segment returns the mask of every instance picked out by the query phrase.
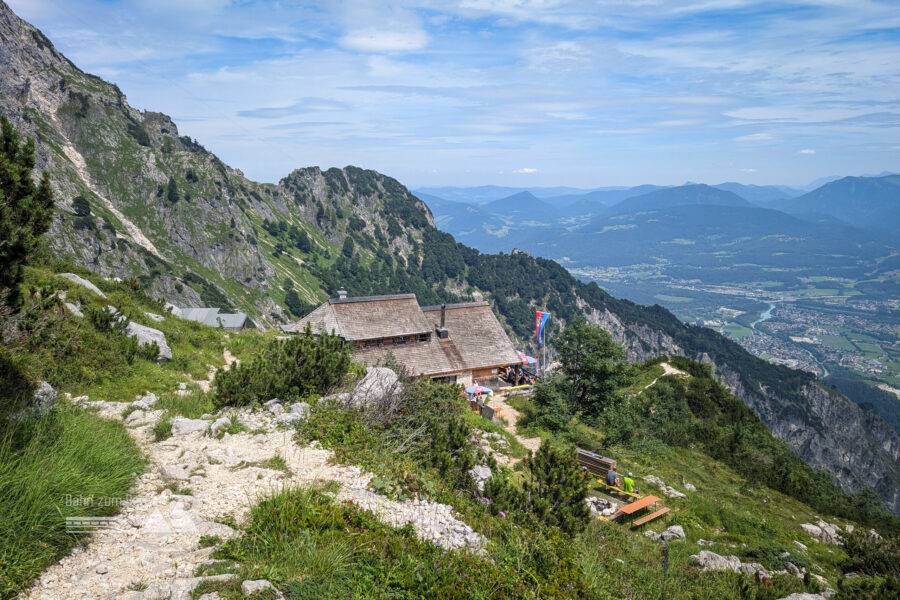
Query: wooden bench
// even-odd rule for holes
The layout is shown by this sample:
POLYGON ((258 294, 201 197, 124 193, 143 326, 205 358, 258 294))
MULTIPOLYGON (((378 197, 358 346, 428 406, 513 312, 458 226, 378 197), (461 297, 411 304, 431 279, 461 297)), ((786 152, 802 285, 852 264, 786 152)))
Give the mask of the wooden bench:
POLYGON ((632 526, 640 528, 641 526, 662 516, 669 512, 671 510, 669 507, 665 507, 634 521, 632 526))
POLYGON ((640 497, 638 494, 626 491, 617 487, 606 484, 604 480, 600 479, 602 480, 598 480, 598 484, 603 487, 607 489, 610 493, 614 493, 624 495, 629 497, 633 499, 639 499, 640 497))

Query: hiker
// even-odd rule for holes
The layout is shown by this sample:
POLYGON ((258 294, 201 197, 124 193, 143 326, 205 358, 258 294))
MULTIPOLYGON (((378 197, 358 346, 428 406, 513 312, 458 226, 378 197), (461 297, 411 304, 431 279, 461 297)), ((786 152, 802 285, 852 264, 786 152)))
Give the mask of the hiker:
POLYGON ((630 493, 635 493, 633 474, 630 471, 622 480, 623 485, 622 487, 623 491, 630 493))
POLYGON ((611 469, 607 471, 606 481, 607 485, 614 487, 620 487, 620 482, 619 477, 617 471, 617 466, 613 465, 611 469))

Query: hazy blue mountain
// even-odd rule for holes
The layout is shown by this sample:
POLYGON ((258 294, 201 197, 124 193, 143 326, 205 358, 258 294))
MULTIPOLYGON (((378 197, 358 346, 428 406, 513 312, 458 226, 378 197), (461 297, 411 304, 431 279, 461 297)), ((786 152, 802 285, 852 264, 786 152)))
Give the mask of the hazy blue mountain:
POLYGON ((712 186, 716 188, 734 193, 747 200, 753 203, 765 205, 774 202, 802 195, 806 191, 786 186, 778 186, 772 185, 762 186, 742 184, 735 182, 726 182, 712 186))
POLYGON ((548 198, 585 193, 593 191, 563 186, 522 188, 487 185, 489 186, 461 187, 448 186, 436 187, 423 187, 415 189, 413 193, 421 198, 423 194, 457 202, 481 204, 508 197, 518 193, 527 191, 540 198, 548 198))
POLYGON ((538 198, 528 191, 524 191, 511 196, 499 199, 483 205, 480 207, 484 212, 527 220, 535 220, 546 221, 552 219, 554 210, 552 205, 538 198))
POLYGON ((682 186, 662 189, 638 196, 626 199, 610 208, 607 214, 614 215, 690 205, 725 206, 751 206, 750 202, 734 193, 703 184, 691 184, 682 186))
POLYGON ((826 184, 800 197, 776 204, 778 208, 792 214, 822 214, 861 227, 900 230, 900 175, 889 175, 880 177, 847 177, 826 184))
POLYGON ((462 240, 472 234, 480 235, 484 230, 495 231, 503 227, 503 222, 497 217, 483 210, 480 206, 468 203, 448 200, 420 192, 416 196, 425 203, 431 211, 434 218, 435 225, 444 231, 459 231, 462 240))
POLYGON ((811 223, 775 210, 746 205, 686 204, 598 217, 578 229, 555 228, 533 233, 525 239, 515 240, 516 246, 539 255, 553 258, 568 257, 574 264, 615 266, 657 261, 655 257, 664 256, 669 264, 692 268, 731 268, 735 265, 752 265, 790 269, 815 265, 824 273, 834 269, 857 268, 859 260, 870 261, 888 254, 893 236, 862 231, 845 225, 811 223))

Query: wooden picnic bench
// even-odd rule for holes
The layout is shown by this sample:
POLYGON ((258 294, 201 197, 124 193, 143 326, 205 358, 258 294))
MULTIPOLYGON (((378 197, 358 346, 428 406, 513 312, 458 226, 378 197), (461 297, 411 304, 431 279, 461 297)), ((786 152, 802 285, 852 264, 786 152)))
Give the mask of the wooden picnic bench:
POLYGON ((609 492, 624 495, 634 499, 638 499, 641 497, 637 494, 632 492, 628 492, 620 488, 615 487, 610 485, 605 482, 605 478, 600 480, 598 480, 598 484, 607 489, 609 492))
POLYGON ((612 519, 617 519, 624 515, 631 515, 660 501, 661 499, 652 495, 648 495, 632 503, 624 505, 613 515, 612 519))
POLYGON ((645 524, 658 518, 668 513, 671 509, 668 507, 664 507, 635 521, 631 526, 640 528, 645 524))

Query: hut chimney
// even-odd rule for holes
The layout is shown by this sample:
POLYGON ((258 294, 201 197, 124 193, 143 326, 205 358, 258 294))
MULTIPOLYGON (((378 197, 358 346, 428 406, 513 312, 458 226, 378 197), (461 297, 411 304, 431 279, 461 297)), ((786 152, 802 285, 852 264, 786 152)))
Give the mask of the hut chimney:
POLYGON ((446 304, 441 304, 441 312, 440 325, 435 327, 435 329, 438 339, 443 340, 449 338, 449 331, 445 328, 445 324, 446 304))
POLYGON ((346 299, 347 297, 347 292, 343 287, 338 290, 338 298, 341 299, 346 299))

